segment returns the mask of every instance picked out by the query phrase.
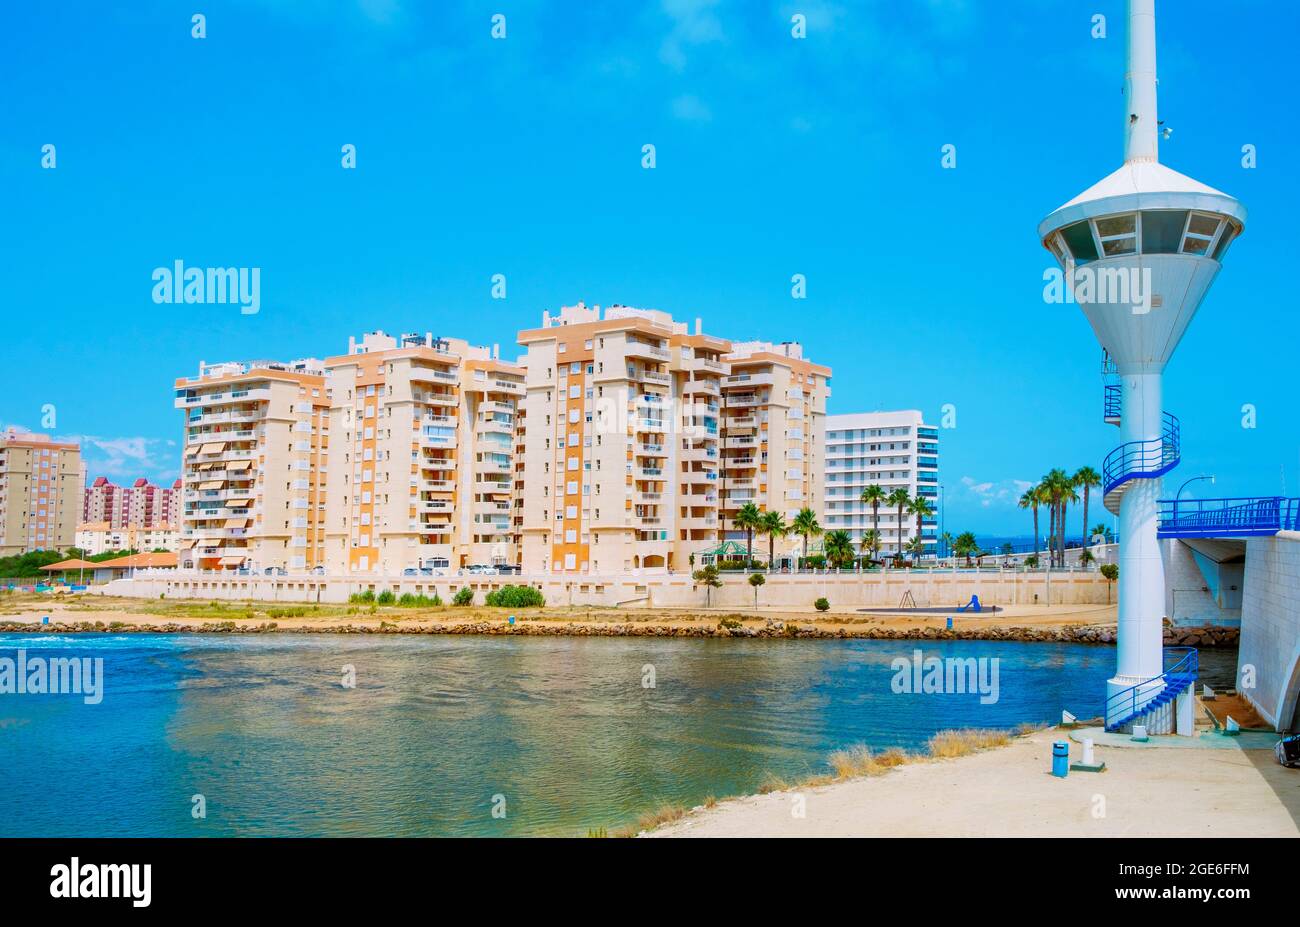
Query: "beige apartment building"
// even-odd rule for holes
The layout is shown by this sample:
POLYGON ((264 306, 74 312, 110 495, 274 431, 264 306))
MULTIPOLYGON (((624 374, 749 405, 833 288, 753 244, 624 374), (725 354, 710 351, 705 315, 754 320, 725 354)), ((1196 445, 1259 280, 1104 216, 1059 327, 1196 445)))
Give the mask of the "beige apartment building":
POLYGON ((330 572, 378 572, 391 575, 420 566, 449 572, 475 564, 501 565, 517 563, 512 514, 516 490, 515 442, 517 405, 524 395, 523 368, 500 360, 496 349, 472 346, 463 340, 408 333, 396 338, 377 331, 349 341, 348 354, 327 359, 325 366, 333 394, 330 429, 336 440, 327 482, 327 566, 330 572))
POLYGON ((40 550, 56 550, 74 546, 77 523, 81 515, 84 475, 81 464, 80 447, 76 442, 58 442, 43 434, 22 432, 9 428, 0 437, 0 556, 10 556, 40 550))
POLYGON ((544 312, 541 328, 520 332, 528 388, 518 440, 522 451, 518 530, 523 572, 616 573, 634 570, 688 570, 691 554, 718 545, 719 401, 728 367, 722 358, 731 342, 705 334, 698 319, 693 332, 664 312, 616 306, 601 309, 580 304, 562 308, 557 317, 544 312))
MULTIPOLYGON (((793 341, 776 344, 755 341, 734 344, 723 359, 730 367, 722 386, 720 519, 724 522, 726 539, 744 542, 746 533, 732 526, 739 508, 753 502, 760 510, 781 512, 788 525, 804 507, 821 515, 824 497, 825 419, 831 369, 803 359, 801 346, 793 341)), ((804 539, 791 533, 776 542, 777 559, 797 557, 804 539)), ((768 539, 755 537, 755 553, 766 560, 768 539)))
POLYGON ((145 552, 163 551, 175 552, 179 541, 179 531, 165 523, 149 526, 131 526, 116 528, 106 521, 81 523, 77 526, 75 546, 89 556, 126 550, 145 552))
POLYGON ((261 361, 200 364, 197 377, 176 379, 175 407, 184 411, 185 444, 182 457, 181 525, 178 562, 182 569, 309 569, 324 561, 325 474, 329 463, 329 391, 320 361, 306 359, 287 362, 261 361))

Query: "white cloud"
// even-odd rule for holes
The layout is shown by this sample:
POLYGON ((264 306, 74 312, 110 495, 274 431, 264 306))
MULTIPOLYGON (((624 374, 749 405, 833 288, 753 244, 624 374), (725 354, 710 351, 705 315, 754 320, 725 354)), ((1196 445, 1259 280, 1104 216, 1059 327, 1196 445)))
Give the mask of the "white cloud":
POLYGON ((674 117, 680 120, 691 122, 708 122, 712 120, 712 112, 706 104, 693 94, 683 94, 672 101, 671 107, 674 117))
POLYGON ((672 22, 671 30, 660 45, 660 60, 676 71, 683 71, 686 65, 686 52, 689 47, 722 41, 724 34, 720 19, 712 11, 718 4, 718 0, 662 0, 662 10, 672 22))
POLYGON ((965 476, 960 479, 961 492, 983 507, 988 508, 995 506, 1015 505, 1022 494, 1035 483, 1016 479, 1008 479, 999 481, 979 480, 969 476, 965 476))

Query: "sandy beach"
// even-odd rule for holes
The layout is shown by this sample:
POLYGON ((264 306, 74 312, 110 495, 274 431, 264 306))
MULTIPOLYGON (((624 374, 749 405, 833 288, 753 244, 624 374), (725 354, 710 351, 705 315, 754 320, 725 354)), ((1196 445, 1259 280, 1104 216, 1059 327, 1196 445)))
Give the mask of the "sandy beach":
MULTIPOLYGON (((1300 836, 1300 772, 1279 767, 1269 750, 1096 746, 1096 756, 1108 766, 1103 773, 1072 772, 1063 780, 1050 775, 1052 741, 1066 738, 1062 731, 1043 731, 1014 739, 1010 744, 960 758, 919 761, 872 776, 815 787, 728 800, 649 833, 653 837, 1042 836, 1079 837, 1208 836, 1300 836), (804 817, 797 816, 800 796, 804 803, 804 817)), ((1077 762, 1081 745, 1071 743, 1071 758, 1077 762)))
MULTIPOLYGON (((946 616, 936 614, 825 612, 806 609, 776 608, 739 611, 732 609, 625 609, 586 607, 548 607, 537 609, 513 609, 451 606, 410 608, 386 606, 251 602, 163 601, 97 595, 63 596, 12 593, 0 600, 0 622, 41 627, 43 619, 60 628, 88 622, 121 631, 221 629, 239 631, 383 631, 401 633, 474 633, 474 628, 491 633, 654 634, 698 634, 715 632, 724 620, 735 635, 772 631, 772 623, 792 624, 811 636, 889 636, 919 632, 946 633, 946 616)), ((953 631, 960 636, 1002 636, 1020 628, 1030 632, 1094 631, 1103 635, 1114 633, 1117 609, 1112 605, 1060 605, 1052 606, 1009 606, 1003 611, 956 618, 953 631)))

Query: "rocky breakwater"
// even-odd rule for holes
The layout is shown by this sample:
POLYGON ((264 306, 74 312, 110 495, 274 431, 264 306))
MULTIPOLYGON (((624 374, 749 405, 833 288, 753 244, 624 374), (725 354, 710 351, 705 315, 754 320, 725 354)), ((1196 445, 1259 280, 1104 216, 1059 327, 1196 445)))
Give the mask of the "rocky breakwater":
MULTIPOLYGON (((891 640, 983 640, 1114 645, 1116 633, 1114 626, 1077 625, 1054 628, 988 625, 972 628, 949 629, 944 627, 894 628, 867 625, 836 626, 833 619, 818 621, 768 618, 760 623, 735 614, 716 621, 656 621, 600 622, 521 620, 511 624, 504 620, 466 620, 412 619, 396 622, 296 624, 286 628, 274 622, 230 621, 147 623, 119 622, 55 622, 40 625, 0 620, 0 632, 95 633, 191 633, 198 634, 319 633, 346 634, 633 637, 708 638, 880 639, 891 640)), ((1176 628, 1165 626, 1165 645, 1205 648, 1237 646, 1239 629, 1218 627, 1176 628)))

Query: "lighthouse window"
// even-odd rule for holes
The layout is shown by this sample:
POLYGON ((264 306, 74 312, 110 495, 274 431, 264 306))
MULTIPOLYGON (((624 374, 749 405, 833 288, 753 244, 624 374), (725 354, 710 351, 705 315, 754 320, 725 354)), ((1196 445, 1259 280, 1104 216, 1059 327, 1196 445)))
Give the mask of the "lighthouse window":
POLYGON ((1143 212, 1141 221, 1142 253, 1147 254, 1173 254, 1177 252, 1187 220, 1187 210, 1153 210, 1143 212))
POLYGON ((1192 213, 1189 218, 1188 227, 1185 233, 1181 251, 1186 254, 1205 255, 1208 251, 1220 223, 1220 219, 1216 216, 1212 216, 1192 213))
POLYGON ((1229 243, 1236 234, 1236 228, 1230 223, 1225 223, 1225 226, 1212 256, 1216 260, 1221 260, 1223 255, 1226 251, 1229 243))
POLYGON ((1076 262, 1081 264, 1098 259, 1098 252, 1089 221, 1083 221, 1063 228, 1061 234, 1076 262))
POLYGON ((1137 250, 1136 223, 1136 214, 1127 214, 1096 219, 1097 234, 1104 256, 1111 256, 1133 253, 1137 250))

